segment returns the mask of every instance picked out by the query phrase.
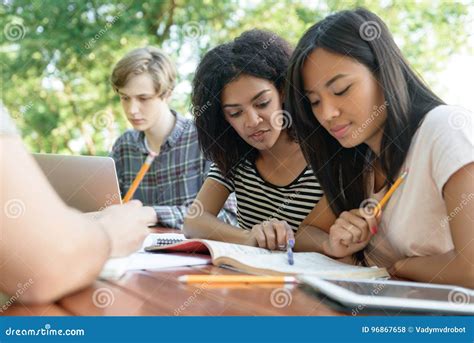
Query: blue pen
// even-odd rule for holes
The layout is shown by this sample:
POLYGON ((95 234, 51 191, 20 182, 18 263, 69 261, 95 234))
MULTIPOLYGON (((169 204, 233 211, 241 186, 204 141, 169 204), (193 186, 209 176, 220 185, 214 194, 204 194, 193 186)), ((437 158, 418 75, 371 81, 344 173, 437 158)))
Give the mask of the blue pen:
POLYGON ((294 259, 293 252, 292 248, 293 248, 295 243, 294 239, 288 239, 287 246, 287 252, 288 262, 290 265, 294 265, 294 259))

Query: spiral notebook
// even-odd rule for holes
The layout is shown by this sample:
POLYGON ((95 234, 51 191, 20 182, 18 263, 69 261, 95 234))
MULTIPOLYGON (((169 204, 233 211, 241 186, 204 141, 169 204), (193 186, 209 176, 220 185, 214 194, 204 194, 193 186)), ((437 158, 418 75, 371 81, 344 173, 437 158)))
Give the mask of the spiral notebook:
POLYGON ((152 233, 154 234, 149 234, 146 238, 142 246, 142 248, 144 248, 148 246, 166 246, 175 244, 180 243, 186 240, 185 236, 183 234, 171 233, 152 233))
POLYGON ((209 256, 203 255, 176 254, 170 255, 163 254, 159 255, 145 252, 144 247, 152 245, 166 248, 168 245, 172 245, 180 243, 186 240, 183 234, 168 233, 164 234, 158 234, 154 233, 148 235, 144 241, 141 249, 134 253, 125 257, 108 259, 100 275, 101 279, 118 279, 126 272, 132 270, 147 270, 173 267, 210 264, 210 260, 209 256))

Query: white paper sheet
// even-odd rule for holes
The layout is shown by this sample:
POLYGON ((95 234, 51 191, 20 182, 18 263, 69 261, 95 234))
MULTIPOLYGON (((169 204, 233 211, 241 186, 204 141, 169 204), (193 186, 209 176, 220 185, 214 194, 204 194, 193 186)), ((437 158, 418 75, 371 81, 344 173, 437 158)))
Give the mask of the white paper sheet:
POLYGON ((126 271, 135 270, 149 270, 185 266, 201 265, 210 264, 211 262, 210 256, 206 255, 171 253, 156 253, 136 252, 126 257, 120 258, 114 258, 107 261, 100 275, 101 278, 108 279, 116 279, 121 277, 126 271))

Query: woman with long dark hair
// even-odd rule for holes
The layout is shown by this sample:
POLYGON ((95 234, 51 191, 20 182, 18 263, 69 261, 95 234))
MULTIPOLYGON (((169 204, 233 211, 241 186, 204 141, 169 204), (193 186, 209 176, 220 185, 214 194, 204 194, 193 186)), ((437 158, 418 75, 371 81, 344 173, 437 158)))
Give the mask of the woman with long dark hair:
POLYGON ((257 246, 272 249, 284 249, 288 241, 322 196, 322 192, 313 172, 309 167, 296 140, 293 128, 282 102, 285 77, 292 49, 285 40, 273 33, 260 30, 246 31, 232 42, 220 45, 207 53, 201 61, 194 77, 192 101, 200 145, 206 157, 214 163, 185 221, 184 230, 186 236, 204 238, 257 246), (218 220, 216 216, 227 198, 234 191, 236 195, 239 226, 235 227, 218 220))
POLYGON ((290 62, 286 95, 288 108, 293 117, 301 147, 323 188, 330 210, 323 213, 304 230, 314 235, 318 227, 330 233, 321 243, 321 250, 327 253, 329 245, 337 258, 354 254, 358 260, 391 268, 391 272, 399 277, 428 282, 450 283, 474 287, 474 233, 472 221, 474 217, 474 191, 473 120, 472 113, 458 107, 448 106, 427 87, 410 67, 398 48, 384 22, 368 10, 359 9, 333 14, 311 27, 300 40, 290 62), (371 212, 397 178, 407 169, 409 174, 377 218, 371 217, 371 212), (331 227, 327 225, 328 218, 337 218, 331 227), (319 225, 322 218, 326 224, 319 225))

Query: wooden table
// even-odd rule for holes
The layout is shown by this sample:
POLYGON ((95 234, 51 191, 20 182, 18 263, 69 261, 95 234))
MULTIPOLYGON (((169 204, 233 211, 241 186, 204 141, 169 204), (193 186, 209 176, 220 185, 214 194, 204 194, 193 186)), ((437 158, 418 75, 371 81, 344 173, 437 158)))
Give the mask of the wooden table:
MULTIPOLYGON (((210 265, 201 265, 156 270, 136 271, 127 272, 121 279, 114 281, 107 281, 97 280, 89 287, 61 299, 54 304, 40 305, 26 305, 19 302, 9 308, 3 315, 42 316, 85 315, 90 316, 172 316, 178 315, 215 316, 254 316, 258 315, 271 316, 275 315, 294 316, 334 316, 351 314, 335 311, 321 300, 309 294, 295 285, 288 285, 284 287, 280 285, 237 285, 229 287, 206 285, 186 285, 178 282, 177 276, 188 274, 238 274, 234 271, 210 265)), ((157 229, 156 232, 176 232, 175 230, 157 229)))

